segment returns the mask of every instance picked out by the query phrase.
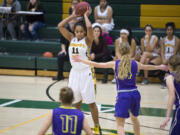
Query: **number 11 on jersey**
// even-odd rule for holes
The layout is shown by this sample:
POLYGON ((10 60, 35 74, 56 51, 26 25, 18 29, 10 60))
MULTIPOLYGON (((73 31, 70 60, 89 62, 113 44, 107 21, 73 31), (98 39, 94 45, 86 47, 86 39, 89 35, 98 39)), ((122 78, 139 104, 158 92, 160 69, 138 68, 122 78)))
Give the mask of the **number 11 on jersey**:
POLYGON ((79 54, 78 48, 73 47, 72 50, 72 54, 79 54))
POLYGON ((77 128, 77 116, 75 115, 69 115, 71 116, 65 115, 60 115, 60 119, 62 120, 62 125, 61 129, 62 127, 62 132, 65 133, 67 133, 76 134, 77 128))

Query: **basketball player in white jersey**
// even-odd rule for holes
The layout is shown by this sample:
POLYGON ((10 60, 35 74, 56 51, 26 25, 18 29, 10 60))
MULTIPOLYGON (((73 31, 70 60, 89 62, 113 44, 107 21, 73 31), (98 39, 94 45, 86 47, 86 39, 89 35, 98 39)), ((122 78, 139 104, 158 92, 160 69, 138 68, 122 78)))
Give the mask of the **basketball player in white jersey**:
POLYGON ((176 55, 179 47, 179 38, 174 35, 175 28, 175 24, 172 22, 168 22, 170 23, 167 23, 165 27, 167 36, 166 36, 162 39, 161 46, 161 53, 162 63, 167 65, 168 60, 170 56, 175 55, 176 55))
POLYGON ((99 125, 98 114, 98 110, 95 101, 95 84, 94 79, 93 81, 94 75, 92 71, 91 72, 91 67, 80 62, 75 62, 73 59, 74 56, 79 55, 83 58, 87 60, 89 55, 90 49, 92 45, 93 39, 93 30, 91 24, 91 23, 88 18, 88 16, 91 12, 90 8, 89 7, 84 15, 84 17, 85 25, 83 22, 79 22, 75 24, 74 29, 74 34, 68 31, 65 26, 68 22, 76 18, 77 16, 74 11, 72 15, 71 15, 67 18, 63 20, 58 24, 58 28, 62 35, 70 42, 69 49, 68 48, 69 54, 70 62, 72 66, 70 73, 68 86, 73 89, 74 95, 74 102, 75 106, 77 109, 81 109, 81 107, 82 101, 89 105, 92 116, 95 126, 94 131, 95 129, 95 134, 101 135, 101 130, 99 125))

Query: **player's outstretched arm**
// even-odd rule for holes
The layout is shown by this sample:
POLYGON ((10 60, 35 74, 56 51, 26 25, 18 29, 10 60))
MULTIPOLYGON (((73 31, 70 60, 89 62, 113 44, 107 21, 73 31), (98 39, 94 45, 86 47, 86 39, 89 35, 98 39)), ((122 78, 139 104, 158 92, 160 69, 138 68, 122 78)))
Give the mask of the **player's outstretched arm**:
POLYGON ((174 83, 174 79, 172 75, 170 75, 166 78, 166 82, 168 89, 169 96, 168 99, 167 110, 166 119, 165 120, 160 126, 161 129, 164 129, 168 123, 170 119, 171 113, 175 99, 175 90, 174 83))
POLYGON ((93 135, 93 134, 89 125, 86 118, 84 118, 83 125, 83 129, 87 135, 93 135))
POLYGON ((78 55, 74 57, 74 61, 79 62, 81 62, 85 64, 99 68, 113 68, 114 70, 115 66, 115 61, 112 61, 103 63, 99 63, 88 60, 85 60, 79 57, 81 56, 78 55))
POLYGON ((69 22, 77 17, 77 16, 74 11, 73 14, 68 17, 60 22, 58 25, 58 28, 62 35, 69 41, 71 41, 74 36, 71 32, 68 32, 70 31, 66 29, 65 25, 69 22))
POLYGON ((138 62, 136 62, 138 65, 138 70, 159 70, 168 71, 168 67, 165 65, 161 65, 157 66, 153 65, 145 65, 138 62))
POLYGON ((38 135, 45 135, 46 131, 48 130, 52 123, 52 111, 51 111, 47 118, 47 119, 40 131, 39 130, 38 135))

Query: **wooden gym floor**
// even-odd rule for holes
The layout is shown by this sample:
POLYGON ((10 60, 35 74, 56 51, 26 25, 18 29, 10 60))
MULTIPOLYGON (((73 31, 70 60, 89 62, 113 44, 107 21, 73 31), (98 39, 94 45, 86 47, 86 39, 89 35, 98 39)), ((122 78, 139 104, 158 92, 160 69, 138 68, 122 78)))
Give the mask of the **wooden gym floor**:
MULTIPOLYGON (((12 76, 5 76, 1 75, 0 78, 0 134, 5 135, 35 135, 39 130, 44 122, 46 118, 47 114, 51 109, 59 106, 59 102, 53 102, 47 97, 46 92, 47 87, 53 82, 50 77, 34 77, 12 76)), ((138 88, 141 94, 141 109, 139 118, 141 126, 141 135, 168 135, 168 130, 170 125, 164 130, 159 129, 160 124, 164 119, 166 112, 166 105, 168 98, 168 93, 167 89, 161 89, 160 84, 149 84, 145 86, 138 84, 138 88)), ((100 120, 101 127, 103 130, 103 134, 111 135, 115 135, 116 131, 116 125, 114 115, 114 107, 116 96, 115 84, 108 82, 108 84, 102 84, 99 80, 97 83, 97 91, 96 100, 98 105, 100 120)), ((68 79, 66 79, 57 83, 50 88, 50 94, 53 98, 57 100, 58 98, 59 89, 62 87, 67 86, 68 79)), ((133 135, 133 131, 130 119, 126 119, 125 129, 128 135, 133 135)), ((83 105, 82 110, 87 112, 86 116, 92 128, 93 124, 87 105, 83 105)), ((47 134, 52 134, 51 128, 47 134)))

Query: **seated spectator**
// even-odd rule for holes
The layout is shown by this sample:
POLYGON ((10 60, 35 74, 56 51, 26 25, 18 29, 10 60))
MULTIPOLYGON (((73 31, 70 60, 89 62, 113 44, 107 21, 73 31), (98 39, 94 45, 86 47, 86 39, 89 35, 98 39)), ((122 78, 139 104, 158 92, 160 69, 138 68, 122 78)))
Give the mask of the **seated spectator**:
MULTIPOLYGON (((178 53, 179 45, 180 47, 180 42, 179 38, 174 35, 175 29, 175 24, 172 22, 168 22, 170 23, 167 23, 165 27, 166 31, 166 36, 162 39, 161 44, 161 54, 162 64, 163 64, 167 65, 168 61, 168 60, 172 55, 176 55, 178 53)), ((163 89, 166 85, 166 84, 164 80, 164 76, 167 76, 165 75, 169 73, 166 72, 162 72, 161 77, 162 82, 163 80, 162 85, 163 89)))
MULTIPOLYGON (((153 29, 151 25, 149 24, 148 23, 145 27, 145 34, 143 38, 141 38, 141 47, 142 55, 140 61, 140 63, 145 64, 147 64, 152 60, 158 57, 159 56, 157 46, 158 48, 158 37, 156 35, 152 35, 153 29)), ((148 84, 148 71, 144 70, 144 79, 141 84, 148 84)))
POLYGON ((94 15, 95 23, 101 25, 102 31, 103 33, 107 33, 114 28, 114 22, 112 17, 113 15, 113 10, 111 6, 109 4, 108 6, 108 1, 106 0, 100 0, 100 1, 99 5, 95 7, 94 11, 94 15))
MULTIPOLYGON (((12 40, 16 40, 17 38, 16 30, 15 29, 18 25, 18 16, 16 15, 10 14, 6 15, 8 14, 4 14, 2 18, 0 18, 0 38, 1 40, 5 39, 5 36, 7 36, 3 34, 5 33, 4 29, 8 29, 7 30, 9 33, 12 40)), ((12 12, 20 11, 21 10, 21 6, 18 0, 5 0, 2 4, 3 7, 12 7, 12 12)))
POLYGON ((120 32, 120 36, 117 40, 116 38, 115 45, 115 52, 116 58, 120 57, 121 56, 117 53, 120 51, 117 50, 119 45, 122 43, 127 43, 131 46, 130 51, 130 55, 131 59, 135 59, 136 55, 136 46, 137 48, 136 42, 132 35, 132 33, 130 29, 121 29, 120 32))
MULTIPOLYGON (((52 78, 54 80, 63 80, 64 78, 63 73, 63 69, 64 63, 65 61, 69 61, 68 49, 69 45, 69 41, 67 40, 62 36, 61 37, 60 41, 61 43, 61 50, 58 54, 58 58, 57 62, 58 66, 58 72, 57 76, 52 78)), ((70 21, 66 27, 70 32, 73 32, 74 24, 79 20, 75 19, 71 21, 70 21)), ((79 3, 81 1, 77 0, 72 0, 72 5, 69 10, 69 14, 73 14, 72 13, 74 10, 75 5, 79 3)))
POLYGON ((179 47, 179 38, 174 35, 175 29, 175 24, 172 22, 168 23, 167 23, 165 28, 166 30, 166 36, 162 39, 161 46, 161 53, 162 63, 166 65, 167 65, 169 57, 173 55, 176 55, 178 51, 179 47))
MULTIPOLYGON (((107 62, 112 60, 112 58, 109 51, 107 46, 107 42, 105 38, 102 35, 102 31, 101 27, 97 25, 98 26, 94 26, 93 28, 94 40, 92 44, 91 53, 90 58, 91 56, 91 60, 98 62, 107 62)), ((106 69, 102 71, 104 71, 104 78, 102 82, 103 83, 107 83, 108 75, 108 70, 110 69, 106 69)))
POLYGON ((21 29, 27 40, 37 40, 37 41, 39 40, 38 31, 40 28, 45 27, 44 14, 44 10, 42 5, 41 5, 39 0, 29 0, 29 2, 27 6, 27 11, 36 12, 43 12, 43 14, 39 15, 27 15, 26 18, 25 24, 21 25, 21 29))

